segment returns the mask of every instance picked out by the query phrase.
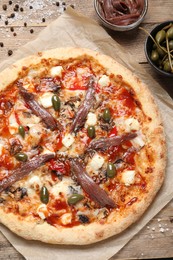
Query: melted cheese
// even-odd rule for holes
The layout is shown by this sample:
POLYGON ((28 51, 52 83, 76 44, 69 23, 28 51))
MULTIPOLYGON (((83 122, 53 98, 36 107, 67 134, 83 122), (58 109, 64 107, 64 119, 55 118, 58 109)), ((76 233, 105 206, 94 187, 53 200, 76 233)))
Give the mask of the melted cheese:
POLYGON ((68 177, 64 177, 60 182, 56 184, 52 187, 51 192, 55 197, 58 197, 59 195, 59 193, 63 193, 65 197, 69 196, 67 195, 70 194, 69 186, 73 186, 75 185, 73 180, 72 179, 68 177))
POLYGON ((52 67, 50 71, 50 73, 52 77, 56 77, 57 76, 62 77, 62 75, 63 67, 61 66, 54 66, 56 67, 52 67))
POLYGON ((71 223, 72 221, 72 213, 66 213, 61 216, 61 221, 63 225, 66 225, 71 223))
POLYGON ((137 119, 133 118, 129 118, 124 121, 125 129, 126 132, 132 132, 130 131, 134 130, 138 131, 140 127, 140 125, 137 119))
POLYGON ((97 153, 96 153, 91 160, 87 165, 87 171, 97 172, 103 165, 105 161, 104 158, 97 153))
POLYGON ((108 76, 104 75, 98 80, 98 84, 102 87, 105 87, 109 86, 110 82, 110 80, 108 76))
POLYGON ((66 134, 62 140, 63 145, 67 148, 68 148, 73 144, 75 140, 73 136, 70 134, 66 134))
POLYGON ((52 107, 52 99, 53 93, 49 92, 46 93, 45 93, 39 98, 39 102, 44 108, 48 108, 52 107))
POLYGON ((9 118, 9 131, 11 135, 12 133, 12 135, 18 132, 18 128, 19 126, 16 120, 16 118, 14 113, 11 113, 10 117, 9 118))
POLYGON ((96 114, 95 114, 91 112, 89 112, 87 116, 86 126, 87 125, 91 126, 89 125, 93 126, 91 125, 96 125, 97 121, 97 117, 96 114))
POLYGON ((45 204, 41 204, 37 209, 37 214, 38 214, 40 218, 44 220, 48 215, 48 210, 46 205, 45 204))
POLYGON ((133 170, 127 170, 123 172, 122 173, 122 182, 127 186, 129 186, 134 183, 135 179, 135 171, 133 170))

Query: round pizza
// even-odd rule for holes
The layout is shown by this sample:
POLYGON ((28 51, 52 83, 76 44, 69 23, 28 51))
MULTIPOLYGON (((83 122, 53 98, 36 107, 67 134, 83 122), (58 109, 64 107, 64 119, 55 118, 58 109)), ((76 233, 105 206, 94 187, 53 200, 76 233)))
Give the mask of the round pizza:
POLYGON ((164 130, 158 109, 149 90, 134 74, 111 58, 87 49, 73 48, 61 48, 40 53, 20 60, 7 69, 0 73, 0 222, 6 226, 15 233, 24 238, 57 244, 72 244, 81 245, 94 243, 120 233, 132 224, 137 221, 151 203, 163 182, 166 162, 166 152, 164 130))

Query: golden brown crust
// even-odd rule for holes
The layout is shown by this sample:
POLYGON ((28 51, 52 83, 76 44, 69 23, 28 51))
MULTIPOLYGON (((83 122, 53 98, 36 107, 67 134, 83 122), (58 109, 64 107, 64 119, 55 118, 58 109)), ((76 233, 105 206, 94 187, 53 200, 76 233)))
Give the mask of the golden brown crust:
POLYGON ((137 202, 127 209, 127 207, 124 214, 118 214, 116 211, 116 220, 114 212, 109 215, 107 222, 106 224, 94 223, 83 225, 75 226, 71 228, 57 227, 52 226, 45 222, 41 224, 27 220, 19 220, 18 216, 11 213, 6 214, 0 206, 0 221, 15 233, 27 239, 42 240, 40 241, 56 244, 76 244, 81 245, 94 243, 120 233, 130 225, 138 220, 140 216, 144 213, 153 200, 156 194, 160 188, 164 179, 164 174, 166 162, 166 149, 164 131, 158 108, 149 90, 133 73, 109 57, 92 51, 87 49, 71 48, 66 49, 56 49, 41 53, 37 55, 26 58, 17 62, 1 73, 0 90, 3 90, 10 83, 18 78, 18 73, 24 65, 28 67, 31 65, 39 63, 43 58, 56 58, 62 60, 70 58, 77 58, 83 55, 89 55, 97 59, 100 64, 104 66, 108 74, 114 73, 112 74, 122 75, 124 80, 133 88, 139 101, 142 105, 142 110, 151 120, 144 122, 143 128, 144 127, 147 139, 147 144, 148 148, 154 155, 154 169, 151 177, 149 177, 149 183, 148 192, 141 196, 137 202))

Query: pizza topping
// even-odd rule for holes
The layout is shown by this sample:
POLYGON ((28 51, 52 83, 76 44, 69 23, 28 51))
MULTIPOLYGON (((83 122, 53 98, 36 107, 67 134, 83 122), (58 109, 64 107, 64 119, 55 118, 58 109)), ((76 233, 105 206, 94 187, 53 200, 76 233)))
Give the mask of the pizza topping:
POLYGON ((43 186, 41 189, 40 194, 40 199, 42 203, 47 204, 49 201, 49 192, 47 188, 45 187, 47 186, 43 186))
POLYGON ((71 223, 72 221, 72 213, 66 213, 62 215, 60 219, 61 219, 62 226, 63 225, 67 225, 71 223))
POLYGON ((88 216, 81 214, 79 216, 78 214, 79 220, 80 222, 84 224, 87 223, 89 223, 89 219, 88 216))
POLYGON ((107 137, 108 138, 104 137, 96 140, 91 141, 88 147, 88 150, 91 149, 93 150, 106 149, 112 146, 117 146, 124 142, 124 141, 131 140, 137 136, 137 134, 135 133, 131 133, 127 134, 119 136, 115 136, 107 137))
POLYGON ((46 205, 45 204, 41 204, 37 209, 37 213, 42 220, 43 218, 43 220, 47 218, 48 216, 48 210, 46 205))
POLYGON ((20 152, 21 153, 17 153, 15 156, 15 158, 19 161, 25 162, 29 159, 28 158, 27 154, 20 152))
POLYGON ((98 84, 102 87, 105 87, 109 86, 110 82, 110 80, 108 76, 104 75, 98 80, 98 84))
POLYGON ((25 135, 25 130, 23 126, 21 125, 19 125, 18 130, 19 133, 24 139, 25 135))
POLYGON ((50 71, 51 76, 54 77, 59 76, 57 77, 62 77, 63 67, 61 66, 55 66, 57 67, 52 67, 50 71))
POLYGON ((41 105, 45 108, 49 108, 52 107, 52 100, 53 94, 51 92, 47 92, 43 94, 42 94, 40 98, 39 96, 39 101, 41 105))
POLYGON ((67 148, 68 148, 73 144, 75 140, 72 134, 69 133, 65 135, 62 140, 63 145, 67 148))
POLYGON ((99 172, 97 171, 103 166, 104 162, 104 158, 97 153, 96 153, 88 164, 87 167, 88 170, 91 169, 91 171, 95 172, 99 172))
POLYGON ((53 95, 52 98, 52 104, 55 111, 60 111, 61 102, 59 97, 57 95, 53 95))
POLYGON ((94 85, 94 81, 93 77, 91 77, 88 84, 88 90, 86 91, 86 95, 84 101, 80 106, 77 112, 73 122, 70 129, 71 132, 75 131, 81 127, 83 125, 86 118, 91 107, 93 106, 94 102, 94 96, 95 92, 94 85))
POLYGON ((93 139, 95 136, 95 127, 93 126, 88 126, 87 131, 88 136, 93 139))
POLYGON ((110 198, 109 197, 106 192, 97 185, 93 180, 86 172, 81 162, 77 159, 74 159, 70 161, 70 162, 72 170, 76 176, 78 181, 84 190, 90 197, 93 200, 97 203, 102 207, 107 206, 114 208, 116 207, 116 205, 114 201, 110 198))
POLYGON ((116 173, 116 169, 114 164, 113 163, 109 163, 107 164, 107 168, 106 172, 108 177, 111 178, 115 177, 116 173))
POLYGON ((35 115, 41 117, 44 122, 47 126, 49 128, 52 130, 59 128, 59 130, 62 130, 62 125, 57 121, 56 121, 50 113, 38 104, 38 102, 34 99, 34 95, 33 94, 28 92, 22 87, 20 87, 20 93, 24 99, 26 103, 35 115))
POLYGON ((23 146, 20 141, 19 139, 15 138, 11 138, 10 140, 9 138, 10 148, 10 155, 12 155, 12 156, 18 153, 22 150, 23 146))
POLYGON ((76 193, 75 195, 75 193, 69 197, 68 200, 68 204, 70 205, 74 205, 83 199, 85 197, 83 195, 76 193))
POLYGON ((96 114, 95 114, 91 112, 89 112, 87 116, 87 118, 86 125, 87 125, 91 126, 96 125, 97 121, 97 117, 96 114))
POLYGON ((53 154, 44 154, 46 155, 42 155, 34 157, 32 160, 28 161, 20 166, 20 167, 14 170, 6 177, 1 181, 0 182, 0 192, 1 192, 6 189, 6 188, 10 186, 17 181, 22 179, 32 171, 36 169, 46 162, 53 158, 54 158, 55 155, 53 154))
POLYGON ((110 123, 109 122, 111 118, 111 113, 109 108, 106 108, 103 113, 103 118, 106 123, 110 123))
POLYGON ((127 170, 123 172, 122 173, 122 179, 123 183, 127 186, 129 186, 134 183, 135 179, 135 171, 133 170, 127 170))

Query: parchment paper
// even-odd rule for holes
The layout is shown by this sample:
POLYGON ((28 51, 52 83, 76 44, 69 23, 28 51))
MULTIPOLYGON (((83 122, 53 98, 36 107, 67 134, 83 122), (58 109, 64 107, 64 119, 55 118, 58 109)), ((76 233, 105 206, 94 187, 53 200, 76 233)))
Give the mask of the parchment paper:
POLYGON ((173 116, 173 102, 167 93, 148 75, 144 69, 134 61, 134 56, 127 52, 107 34, 105 30, 94 21, 77 13, 69 7, 66 12, 41 32, 37 38, 33 41, 20 48, 14 56, 1 64, 0 69, 1 70, 8 66, 18 59, 25 57, 36 52, 53 48, 73 46, 83 47, 102 52, 112 57, 136 73, 147 84, 154 95, 162 113, 166 132, 168 149, 168 161, 166 173, 166 179, 162 188, 155 200, 141 219, 120 235, 111 238, 102 242, 89 246, 61 246, 44 244, 39 242, 27 241, 13 234, 3 226, 1 224, 0 229, 2 232, 16 249, 28 260, 43 260, 45 257, 50 260, 94 260, 104 260, 108 259, 114 255, 138 232, 173 198, 173 180, 172 176, 173 170, 173 136, 172 134, 173 124, 172 120, 173 116))

